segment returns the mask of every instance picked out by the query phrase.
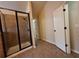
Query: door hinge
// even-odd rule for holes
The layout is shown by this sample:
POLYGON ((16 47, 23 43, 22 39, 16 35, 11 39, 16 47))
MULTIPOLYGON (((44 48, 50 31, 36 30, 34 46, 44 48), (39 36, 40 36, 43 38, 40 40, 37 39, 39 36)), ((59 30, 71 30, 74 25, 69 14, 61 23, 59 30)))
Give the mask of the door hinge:
POLYGON ((66 47, 69 45, 65 44, 66 47))
POLYGON ((64 29, 67 29, 67 27, 64 27, 64 29))
POLYGON ((63 11, 66 11, 66 9, 63 9, 63 11))

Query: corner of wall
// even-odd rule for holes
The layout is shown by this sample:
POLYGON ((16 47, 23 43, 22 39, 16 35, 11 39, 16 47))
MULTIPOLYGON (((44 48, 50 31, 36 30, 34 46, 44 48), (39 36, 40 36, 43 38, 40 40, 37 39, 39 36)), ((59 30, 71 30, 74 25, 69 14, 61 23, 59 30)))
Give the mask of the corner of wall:
POLYGON ((33 17, 32 10, 32 5, 31 1, 28 1, 28 10, 30 17, 31 28, 32 40, 33 48, 35 48, 36 47, 35 42, 34 34, 33 29, 33 24, 32 26, 33 22, 32 24, 33 17))

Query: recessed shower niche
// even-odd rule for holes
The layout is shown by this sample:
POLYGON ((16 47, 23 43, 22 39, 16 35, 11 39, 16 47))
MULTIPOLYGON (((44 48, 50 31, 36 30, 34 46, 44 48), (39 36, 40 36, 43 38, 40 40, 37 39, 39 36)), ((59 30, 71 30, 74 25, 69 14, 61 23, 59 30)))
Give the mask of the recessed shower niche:
POLYGON ((0 29, 3 31, 1 31, 2 35, 1 34, 3 43, 4 51, 5 56, 8 56, 19 51, 32 45, 31 33, 30 22, 29 13, 25 13, 25 12, 18 11, 7 9, 2 9, 1 7, 0 12, 0 19, 1 17, 0 21, 1 27, 0 29))

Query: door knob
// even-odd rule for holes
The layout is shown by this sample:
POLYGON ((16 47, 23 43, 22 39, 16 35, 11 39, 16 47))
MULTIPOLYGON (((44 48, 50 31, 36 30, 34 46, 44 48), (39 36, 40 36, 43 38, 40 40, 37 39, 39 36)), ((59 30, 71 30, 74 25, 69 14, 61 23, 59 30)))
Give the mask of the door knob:
POLYGON ((56 30, 53 31, 56 32, 56 30))

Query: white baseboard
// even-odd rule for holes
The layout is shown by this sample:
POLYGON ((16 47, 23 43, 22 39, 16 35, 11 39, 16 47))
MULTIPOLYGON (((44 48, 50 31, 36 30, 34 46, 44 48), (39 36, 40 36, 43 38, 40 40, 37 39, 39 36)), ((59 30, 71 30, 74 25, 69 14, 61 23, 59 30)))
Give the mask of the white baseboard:
POLYGON ((36 45, 31 46, 34 48, 36 48, 36 45))
POLYGON ((32 46, 29 47, 24 49, 18 52, 7 57, 7 58, 11 58, 19 54, 32 48, 32 46))
POLYGON ((72 51, 76 53, 79 54, 79 51, 74 50, 72 48, 71 52, 72 51))
POLYGON ((49 40, 41 39, 44 41, 48 42, 52 44, 54 44, 54 42, 50 42, 49 40))

